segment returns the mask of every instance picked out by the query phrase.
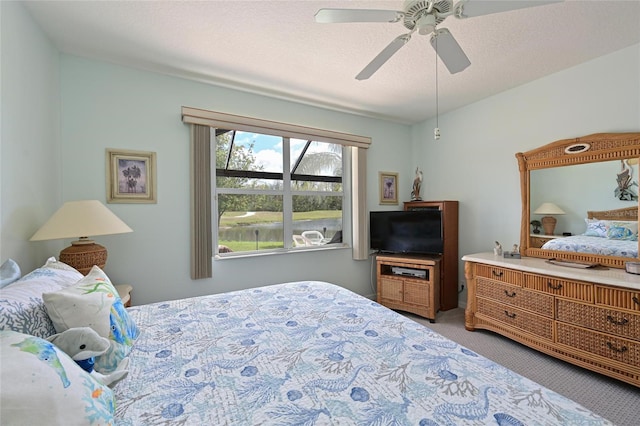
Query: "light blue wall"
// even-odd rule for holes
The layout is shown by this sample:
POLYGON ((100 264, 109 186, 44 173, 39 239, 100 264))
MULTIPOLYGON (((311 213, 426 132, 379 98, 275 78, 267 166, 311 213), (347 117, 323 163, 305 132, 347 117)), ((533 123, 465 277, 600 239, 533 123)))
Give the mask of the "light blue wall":
POLYGON ((139 303, 224 291, 289 280, 320 279, 332 281, 363 294, 371 294, 371 263, 352 261, 349 250, 230 260, 215 262, 213 280, 192 281, 189 277, 188 129, 180 122, 180 107, 184 105, 371 136, 374 142, 369 154, 367 194, 369 210, 397 208, 378 206, 377 171, 400 172, 400 201, 408 199, 415 165, 424 169, 423 198, 460 200, 460 254, 490 250, 496 238, 506 247, 519 242, 520 210, 519 176, 514 154, 555 140, 600 132, 638 131, 640 127, 640 46, 635 46, 508 91, 439 117, 442 139, 433 141, 433 120, 412 127, 340 113, 66 55, 61 57, 18 2, 0 2, 2 46, 2 120, 0 216, 0 257, 15 257, 26 271, 42 263, 47 256, 57 254, 69 241, 29 243, 27 238, 66 200, 93 198, 105 201, 105 148, 123 148, 158 152, 158 205, 110 204, 110 208, 134 229, 133 233, 98 238, 110 251, 106 272, 117 282, 134 284, 134 302, 139 303))
MULTIPOLYGON (((434 119, 413 127, 413 157, 420 159, 419 164, 424 173, 424 191, 426 199, 455 199, 460 201, 459 255, 491 250, 495 240, 499 240, 505 248, 510 249, 514 242, 518 244, 521 216, 521 203, 519 173, 515 153, 526 151, 556 140, 604 132, 640 132, 640 45, 636 45, 581 65, 513 89, 440 116, 439 121, 442 137, 438 142, 433 139, 434 119)), ((459 262, 460 281, 464 282, 463 265, 459 262)), ((466 294, 460 294, 461 305, 466 299, 466 294)))
POLYGON ((394 209, 400 206, 378 206, 377 172, 381 170, 400 172, 399 183, 408 200, 412 176, 407 155, 397 154, 410 151, 410 130, 408 126, 325 110, 185 80, 60 54, 42 32, 19 2, 0 2, 2 25, 2 128, 0 216, 1 261, 11 256, 27 271, 39 266, 48 256, 55 255, 70 241, 28 242, 29 238, 64 201, 94 198, 105 202, 105 148, 116 148, 156 151, 158 155, 158 205, 112 204, 108 206, 134 229, 134 233, 96 238, 110 251, 106 271, 116 283, 133 283, 135 304, 219 292, 290 280, 311 279, 328 280, 365 295, 372 295, 370 261, 353 261, 349 250, 215 261, 213 279, 193 281, 189 278, 189 210, 188 128, 180 121, 180 108, 184 105, 370 136, 374 139, 368 154, 368 204, 370 209, 394 209))
POLYGON ((377 171, 382 170, 401 172, 400 188, 406 188, 405 200, 409 198, 411 175, 408 163, 411 140, 410 127, 326 110, 200 83, 62 54, 61 60, 63 187, 63 200, 88 199, 105 200, 105 148, 157 151, 158 204, 108 204, 110 208, 133 229, 134 233, 97 238, 110 251, 106 271, 114 281, 134 285, 134 303, 140 303, 220 292, 292 280, 314 279, 331 281, 362 294, 371 295, 371 261, 352 261, 350 249, 214 261, 213 279, 191 281, 190 276, 189 229, 189 127, 181 122, 181 106, 189 106, 373 137, 372 146, 368 151, 368 204, 371 209, 378 209, 377 171))
POLYGON ((0 5, 1 23, 1 81, 0 208, 0 263, 10 257, 17 261, 25 273, 43 264, 47 256, 58 253, 63 246, 61 242, 30 243, 28 240, 35 231, 61 204, 61 165, 59 128, 60 118, 59 95, 59 53, 36 25, 20 3, 2 1, 0 5))

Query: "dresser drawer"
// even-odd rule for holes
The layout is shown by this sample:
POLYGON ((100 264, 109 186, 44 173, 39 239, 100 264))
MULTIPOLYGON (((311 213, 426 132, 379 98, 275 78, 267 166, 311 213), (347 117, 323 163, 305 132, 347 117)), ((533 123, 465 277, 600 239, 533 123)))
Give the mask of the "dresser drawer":
POLYGON ((636 367, 640 367, 640 342, 619 338, 579 327, 574 326, 561 322, 557 322, 557 342, 566 345, 597 355, 621 362, 636 367))
POLYGON ((530 291, 521 287, 499 282, 484 278, 478 277, 476 280, 476 292, 477 296, 489 299, 512 306, 518 307, 529 310, 544 316, 553 317, 553 296, 543 293, 530 291))
POLYGON ((593 292, 593 284, 582 282, 531 274, 524 273, 524 287, 535 290, 555 295, 592 303, 594 299, 593 292))
POLYGON ((617 308, 621 308, 633 311, 640 312, 640 291, 628 290, 612 287, 608 287, 599 285, 595 285, 595 303, 598 304, 605 305, 617 308))
POLYGON ((553 320, 549 318, 543 317, 515 307, 499 303, 480 297, 476 299, 477 307, 477 313, 481 314, 524 331, 534 334, 538 337, 550 340, 553 338, 553 320))
POLYGON ((479 277, 489 278, 498 281, 505 282, 513 284, 520 286, 522 283, 522 272, 500 267, 496 267, 489 265, 480 264, 476 264, 476 276, 479 277))
POLYGON ((602 332, 614 334, 618 336, 640 341, 640 314, 635 314, 628 312, 604 308, 594 305, 589 305, 559 298, 556 300, 557 306, 557 320, 569 323, 602 332))

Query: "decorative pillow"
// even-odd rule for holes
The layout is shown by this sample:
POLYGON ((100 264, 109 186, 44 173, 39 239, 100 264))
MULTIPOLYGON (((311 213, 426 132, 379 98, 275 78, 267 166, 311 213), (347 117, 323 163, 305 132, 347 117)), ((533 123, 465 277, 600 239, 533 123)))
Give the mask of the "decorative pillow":
POLYGON ((608 221, 607 228, 607 232, 606 236, 610 239, 621 240, 638 241, 638 223, 634 221, 608 221))
POLYGON ((110 349, 104 354, 95 358, 95 368, 98 372, 107 374, 116 370, 119 364, 129 353, 134 341, 139 336, 139 331, 136 325, 125 308, 116 290, 105 273, 98 266, 94 266, 87 276, 78 281, 76 285, 54 292, 42 294, 49 315, 57 332, 60 333, 75 327, 91 327, 102 337, 110 339, 110 349))
POLYGON ((590 236, 606 238, 607 236, 607 221, 602 220, 592 219, 585 218, 586 226, 587 226, 586 230, 584 234, 586 236, 590 236))
POLYGON ((73 268, 61 262, 56 261, 52 256, 41 268, 36 269, 8 286, 0 289, 0 330, 10 330, 45 338, 57 333, 47 313, 42 297, 43 292, 57 291, 76 283, 84 276, 73 268))
POLYGON ((7 259, 0 267, 0 288, 4 287, 18 280, 21 276, 21 271, 19 265, 12 259, 7 259))
POLYGON ((0 394, 0 416, 3 424, 27 425, 46 424, 70 425, 75 424, 113 424, 114 410, 115 405, 113 393, 109 387, 100 383, 92 377, 56 346, 41 338, 11 331, 0 331, 0 351, 2 355, 2 362, 0 366, 0 381, 4 389, 0 394))

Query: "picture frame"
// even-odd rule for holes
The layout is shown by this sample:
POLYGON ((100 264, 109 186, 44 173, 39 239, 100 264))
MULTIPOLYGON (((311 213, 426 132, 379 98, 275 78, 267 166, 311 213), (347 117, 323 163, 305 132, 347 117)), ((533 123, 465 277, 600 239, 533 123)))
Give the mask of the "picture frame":
POLYGON ((398 173, 390 172, 379 172, 379 204, 383 204, 398 205, 398 173))
POLYGON ((126 150, 107 148, 106 155, 107 203, 157 203, 156 188, 156 152, 126 150))

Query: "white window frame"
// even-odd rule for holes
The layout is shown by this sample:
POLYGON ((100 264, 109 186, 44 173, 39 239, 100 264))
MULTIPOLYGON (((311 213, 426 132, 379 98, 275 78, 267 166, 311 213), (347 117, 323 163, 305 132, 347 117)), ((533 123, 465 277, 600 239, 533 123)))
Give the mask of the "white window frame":
MULTIPOLYGON (((300 139, 308 139, 323 142, 337 143, 350 148, 351 160, 351 168, 350 185, 343 175, 343 190, 350 189, 351 226, 352 256, 354 260, 367 260, 369 256, 366 207, 366 151, 371 143, 371 138, 328 130, 271 121, 182 106, 182 121, 192 127, 191 135, 192 153, 191 157, 192 169, 192 183, 203 178, 204 168, 211 178, 211 157, 208 162, 199 161, 194 146, 211 142, 202 140, 202 133, 197 129, 204 126, 215 128, 232 129, 300 139)), ((210 216, 213 205, 211 194, 201 189, 195 189, 192 184, 191 220, 192 226, 191 238, 192 268, 191 274, 193 279, 212 277, 211 269, 206 263, 211 262, 212 246, 211 234, 204 235, 197 226, 202 223, 204 217, 210 216), (203 203, 203 199, 209 199, 208 203, 203 203)), ((343 239, 348 224, 343 219, 343 239)), ((215 171, 215 158, 213 167, 215 171)))
MULTIPOLYGON (((291 138, 282 136, 283 152, 282 156, 283 164, 283 171, 282 190, 268 190, 233 188, 218 188, 216 184, 216 173, 215 164, 212 165, 212 177, 211 186, 213 195, 212 217, 217 217, 218 207, 218 194, 261 195, 275 195, 283 197, 283 240, 284 247, 280 249, 252 251, 224 253, 222 254, 218 252, 219 243, 217 226, 214 226, 213 239, 213 252, 215 257, 220 259, 227 258, 253 256, 278 253, 284 253, 292 251, 315 250, 327 250, 346 247, 350 247, 351 236, 350 227, 351 210, 349 200, 350 189, 345 191, 350 185, 350 157, 348 148, 343 145, 341 154, 343 175, 341 177, 343 191, 307 191, 293 190, 291 186, 290 147, 291 138), (342 230, 343 240, 341 244, 337 244, 314 246, 294 247, 292 238, 293 230, 293 199, 295 195, 310 196, 338 196, 342 198, 342 230)), ((212 131, 212 152, 216 152, 216 145, 215 132, 212 131)))

